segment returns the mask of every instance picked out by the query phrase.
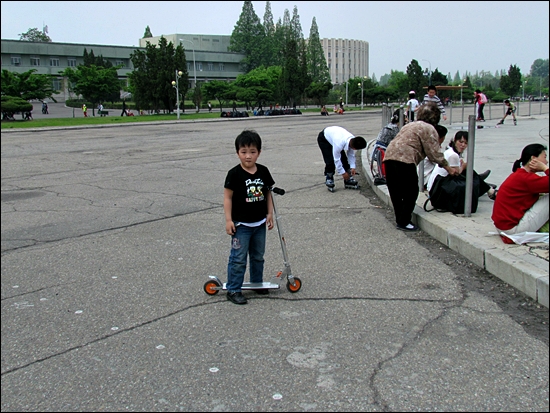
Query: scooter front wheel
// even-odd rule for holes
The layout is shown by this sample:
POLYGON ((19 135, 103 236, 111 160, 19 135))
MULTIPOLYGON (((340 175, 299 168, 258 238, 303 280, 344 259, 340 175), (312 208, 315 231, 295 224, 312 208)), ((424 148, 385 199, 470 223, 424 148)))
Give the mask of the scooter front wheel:
POLYGON ((205 283, 203 288, 206 294, 211 295, 216 295, 219 291, 220 290, 216 288, 222 287, 221 286, 218 281, 212 280, 210 280, 205 283))
POLYGON ((301 282, 300 278, 296 277, 293 278, 294 284, 294 285, 289 281, 287 281, 286 287, 289 292, 294 293, 298 292, 301 288, 301 282))

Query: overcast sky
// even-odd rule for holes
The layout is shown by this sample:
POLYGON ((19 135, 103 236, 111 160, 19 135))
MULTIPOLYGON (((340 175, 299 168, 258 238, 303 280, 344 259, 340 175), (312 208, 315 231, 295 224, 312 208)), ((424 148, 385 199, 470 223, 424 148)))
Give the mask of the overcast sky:
MULTIPOLYGON (((466 72, 507 70, 511 64, 517 65, 523 74, 529 74, 533 60, 549 58, 549 1, 449 1, 443 2, 403 1, 272 1, 271 6, 274 22, 283 17, 286 8, 292 17, 294 6, 297 7, 304 36, 308 38, 312 20, 315 16, 320 37, 354 39, 369 42, 370 76, 375 75, 377 79, 393 70, 404 71, 413 58, 424 68, 437 69, 444 74, 451 73, 453 78, 458 70, 462 76, 466 72)), ((136 46, 148 25, 154 36, 173 34, 207 34, 230 35, 242 11, 244 1, 1 1, 1 39, 17 39, 30 28, 42 29, 47 24, 49 37, 55 42, 110 45, 136 46)), ((266 1, 252 1, 255 12, 263 23, 266 1)))

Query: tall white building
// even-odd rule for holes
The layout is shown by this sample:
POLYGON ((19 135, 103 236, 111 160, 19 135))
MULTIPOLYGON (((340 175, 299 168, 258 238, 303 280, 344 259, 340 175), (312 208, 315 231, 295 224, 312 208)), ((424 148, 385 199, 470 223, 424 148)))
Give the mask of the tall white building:
POLYGON ((351 78, 369 76, 369 43, 365 41, 359 40, 328 38, 322 38, 321 42, 325 55, 332 83, 335 84, 340 84, 344 83, 351 78))

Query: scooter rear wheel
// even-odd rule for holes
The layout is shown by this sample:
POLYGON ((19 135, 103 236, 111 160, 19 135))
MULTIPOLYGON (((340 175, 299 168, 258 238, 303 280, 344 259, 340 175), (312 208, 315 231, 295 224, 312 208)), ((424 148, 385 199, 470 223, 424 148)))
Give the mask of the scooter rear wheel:
POLYGON ((301 288, 301 282, 300 278, 296 277, 293 278, 294 282, 294 286, 290 281, 287 281, 287 285, 286 286, 288 291, 292 293, 294 293, 298 292, 301 288))
POLYGON ((203 288, 204 288, 205 293, 209 295, 216 295, 219 291, 217 288, 222 286, 217 281, 213 280, 210 280, 205 283, 203 288))

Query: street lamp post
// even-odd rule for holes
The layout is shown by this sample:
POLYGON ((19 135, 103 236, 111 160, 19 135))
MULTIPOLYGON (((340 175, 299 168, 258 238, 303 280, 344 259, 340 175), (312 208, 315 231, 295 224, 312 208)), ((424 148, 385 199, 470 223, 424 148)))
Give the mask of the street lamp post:
POLYGON ((361 83, 358 83, 358 87, 362 88, 361 89, 361 107, 362 111, 364 107, 363 93, 364 87, 363 83, 365 82, 363 81, 369 78, 366 76, 365 76, 361 79, 361 83))
POLYGON ((463 86, 466 80, 465 78, 461 84, 461 104, 463 104, 463 86))
POLYGON ((428 74, 429 78, 429 85, 431 85, 432 84, 431 79, 431 73, 432 75, 431 66, 431 62, 429 60, 423 59, 421 60, 423 61, 427 61, 429 64, 429 70, 428 74))
MULTIPOLYGON (((191 43, 192 44, 193 58, 194 77, 194 85, 195 89, 197 87, 196 70, 195 53, 194 42, 190 40, 184 39, 178 39, 181 41, 186 41, 191 43)), ((196 111, 198 112, 199 110, 198 105, 196 105, 196 111)))
POLYGON ((171 82, 173 87, 176 89, 177 101, 177 118, 179 121, 180 117, 180 111, 179 92, 179 80, 183 73, 182 71, 175 70, 176 80, 171 82))

